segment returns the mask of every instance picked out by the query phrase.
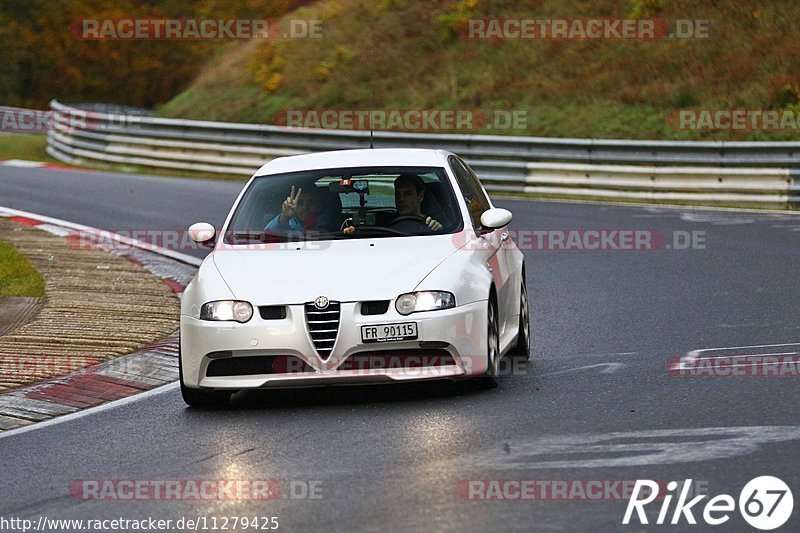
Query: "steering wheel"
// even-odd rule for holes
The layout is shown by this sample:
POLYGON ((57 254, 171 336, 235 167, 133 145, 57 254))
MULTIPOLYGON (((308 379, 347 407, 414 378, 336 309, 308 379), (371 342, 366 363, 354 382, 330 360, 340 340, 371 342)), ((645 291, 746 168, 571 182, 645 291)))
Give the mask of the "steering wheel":
POLYGON ((397 217, 391 221, 388 225, 391 226, 404 222, 416 222, 427 227, 427 225, 425 222, 425 217, 418 215, 405 215, 397 217))
POLYGON ((421 232, 424 233, 431 231, 425 221, 425 217, 418 215, 404 215, 396 218, 386 225, 390 228, 416 234, 421 232))

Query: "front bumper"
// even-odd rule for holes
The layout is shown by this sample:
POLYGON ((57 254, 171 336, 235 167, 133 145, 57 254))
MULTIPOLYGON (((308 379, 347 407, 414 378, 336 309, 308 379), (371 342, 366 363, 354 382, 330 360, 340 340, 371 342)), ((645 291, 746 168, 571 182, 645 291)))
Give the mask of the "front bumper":
POLYGON ((406 316, 399 315, 390 304, 390 310, 382 315, 364 316, 357 312, 360 304, 353 302, 342 302, 338 335, 330 356, 325 360, 317 354, 308 331, 303 304, 287 306, 286 319, 264 320, 257 314, 246 324, 204 321, 185 315, 181 315, 181 359, 183 380, 186 387, 208 389, 247 389, 301 387, 324 385, 372 383, 449 378, 453 379, 482 375, 486 370, 486 301, 481 301, 445 310, 417 313, 406 316), (231 357, 292 356, 299 358, 311 368, 307 372, 225 376, 206 376, 214 352, 231 352, 231 357), (351 355, 376 350, 423 350, 432 344, 450 354, 454 364, 425 367, 398 367, 363 369, 348 367, 347 360, 351 355), (417 324, 418 336, 417 340, 370 343, 361 343, 361 325, 398 323, 413 322, 417 324))

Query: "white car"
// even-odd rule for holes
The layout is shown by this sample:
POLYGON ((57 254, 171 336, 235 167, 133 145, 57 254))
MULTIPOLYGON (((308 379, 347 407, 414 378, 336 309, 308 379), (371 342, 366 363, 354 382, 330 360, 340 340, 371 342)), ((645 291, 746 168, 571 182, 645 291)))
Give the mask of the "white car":
POLYGON ((190 238, 214 248, 182 295, 180 328, 180 383, 184 400, 190 405, 223 405, 238 390, 395 382, 411 380, 475 378, 483 386, 496 387, 501 356, 507 354, 526 361, 529 356, 529 320, 523 256, 509 234, 510 211, 494 207, 474 172, 456 155, 440 150, 404 149, 368 149, 339 151, 278 158, 261 167, 244 187, 219 233, 209 223, 195 223, 189 230, 190 238))

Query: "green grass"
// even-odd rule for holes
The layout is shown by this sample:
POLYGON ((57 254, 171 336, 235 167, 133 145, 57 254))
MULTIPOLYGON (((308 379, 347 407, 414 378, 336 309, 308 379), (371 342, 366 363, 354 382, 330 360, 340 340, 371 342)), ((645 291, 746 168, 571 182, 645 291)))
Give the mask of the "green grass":
POLYGON ((110 164, 99 162, 86 163, 86 166, 72 165, 55 159, 46 153, 47 135, 8 134, 10 135, 0 135, 0 160, 13 159, 51 163, 76 168, 84 168, 88 167, 105 170, 112 172, 153 175, 175 177, 182 177, 244 181, 248 176, 173 170, 136 165, 110 164))
POLYGON ((0 135, 0 160, 15 159, 53 163, 61 163, 46 153, 47 139, 47 135, 43 134, 9 134, 5 135, 0 135))
POLYGON ((16 296, 31 297, 45 297, 45 283, 43 277, 30 263, 27 258, 17 252, 10 244, 0 241, 0 297, 16 296))

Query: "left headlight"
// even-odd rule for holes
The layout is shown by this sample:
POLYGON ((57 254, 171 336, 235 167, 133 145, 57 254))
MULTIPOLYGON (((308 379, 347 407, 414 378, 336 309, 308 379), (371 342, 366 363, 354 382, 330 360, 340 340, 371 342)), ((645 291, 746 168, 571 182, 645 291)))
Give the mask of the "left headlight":
POLYGON ((455 307, 455 298, 453 294, 445 291, 423 291, 419 292, 401 294, 396 300, 395 307, 398 312, 403 315, 408 315, 415 312, 438 310, 455 307))
POLYGON ((217 301, 205 303, 201 308, 200 317, 201 320, 219 321, 236 321, 242 323, 249 321, 253 315, 253 308, 250 302, 230 300, 224 301, 217 301))

